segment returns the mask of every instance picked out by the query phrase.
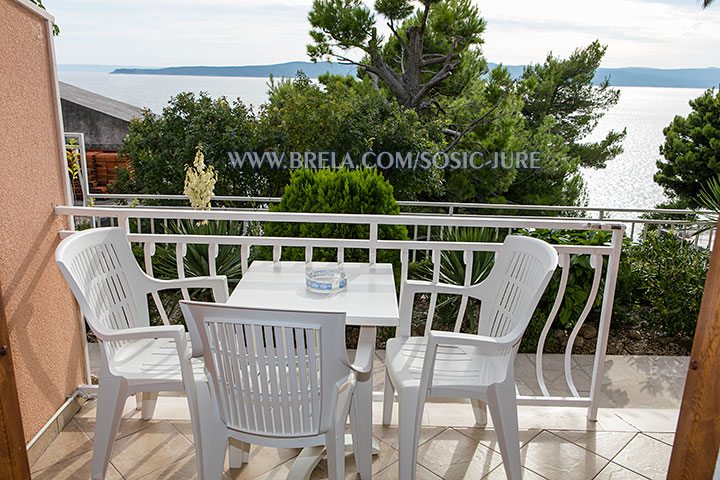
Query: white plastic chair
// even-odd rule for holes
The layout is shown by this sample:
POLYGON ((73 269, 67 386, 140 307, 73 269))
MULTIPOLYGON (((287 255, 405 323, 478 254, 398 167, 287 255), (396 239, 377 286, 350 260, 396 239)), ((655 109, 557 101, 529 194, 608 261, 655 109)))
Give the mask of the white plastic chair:
MULTIPOLYGON (((121 416, 127 397, 141 392, 142 418, 148 420, 152 417, 157 399, 157 393, 165 391, 180 392, 185 391, 179 359, 189 357, 188 338, 183 325, 149 327, 147 295, 160 290, 186 288, 212 288, 216 302, 227 301, 227 282, 224 276, 191 278, 176 280, 158 280, 146 275, 136 262, 124 232, 118 228, 99 228, 73 234, 61 242, 56 251, 56 261, 82 310, 88 324, 100 343, 101 358, 92 468, 92 479, 101 479, 105 476, 117 433, 121 416)), ((202 362, 196 359, 194 367, 202 379, 202 362)), ((189 396, 190 410, 198 408, 193 399, 189 396)))
POLYGON ((471 398, 477 422, 486 423, 485 403, 489 407, 501 451, 507 478, 521 479, 515 380, 513 363, 519 343, 535 309, 557 265, 558 258, 556 250, 542 240, 508 235, 487 278, 477 285, 461 286, 419 281, 405 281, 402 287, 400 306, 400 323, 396 337, 386 343, 386 377, 384 397, 383 424, 388 425, 391 420, 394 389, 398 395, 399 419, 399 480, 409 480, 415 477, 420 425, 425 402, 428 397, 471 398), (460 333, 461 314, 453 332, 431 330, 432 322, 429 318, 424 337, 410 337, 414 298, 417 293, 467 295, 482 301, 477 335, 460 333))
POLYGON ((243 443, 246 453, 250 444, 281 448, 295 448, 325 445, 327 450, 328 473, 331 480, 344 478, 344 431, 357 374, 368 373, 372 367, 372 348, 358 350, 354 365, 349 363, 345 347, 345 313, 307 312, 257 309, 197 302, 180 301, 194 348, 202 347, 213 406, 208 431, 201 446, 203 462, 203 478, 210 480, 220 479, 229 438, 243 443))

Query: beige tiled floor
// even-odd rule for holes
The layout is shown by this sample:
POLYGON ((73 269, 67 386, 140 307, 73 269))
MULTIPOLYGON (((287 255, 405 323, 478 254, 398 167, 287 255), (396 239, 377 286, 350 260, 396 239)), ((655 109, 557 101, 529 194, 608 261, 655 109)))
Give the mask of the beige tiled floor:
MULTIPOLYGON (((521 454, 525 479, 623 479, 664 478, 669 460, 688 359, 668 357, 609 357, 602 387, 602 401, 597 422, 587 422, 585 408, 547 407, 519 407, 521 454)), ((154 419, 146 422, 140 419, 133 398, 128 400, 107 479, 196 479, 193 439, 184 397, 161 395, 154 419)), ((427 403, 418 456, 417 479, 505 479, 501 458, 492 426, 476 428, 469 403, 453 403, 451 408, 441 403, 427 403)), ((59 436, 31 467, 34 479, 89 479, 96 401, 87 402, 59 436)), ((274 480, 284 478, 299 450, 252 447, 250 463, 241 469, 225 470, 223 480, 259 479, 274 480)), ((382 480, 397 479, 397 428, 380 426, 382 404, 374 403, 373 432, 380 445, 380 455, 373 459, 373 477, 382 480)), ((518 385, 521 393, 532 394, 536 388, 534 357, 521 355, 518 359, 518 385)), ((588 388, 592 370, 591 356, 573 358, 573 376, 580 392, 588 388)), ((548 356, 544 363, 548 388, 566 387, 560 359, 548 356)), ((376 389, 382 385, 382 355, 379 351, 376 373, 376 389)), ((328 478, 324 460, 313 473, 312 479, 328 478)), ((353 457, 349 453, 346 459, 347 478, 355 478, 353 457)))

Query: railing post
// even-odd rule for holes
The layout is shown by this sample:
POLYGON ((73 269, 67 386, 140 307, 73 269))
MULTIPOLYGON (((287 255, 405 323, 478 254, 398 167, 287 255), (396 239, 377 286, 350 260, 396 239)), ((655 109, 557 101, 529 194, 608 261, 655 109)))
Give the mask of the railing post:
MULTIPOLYGON (((185 274, 184 259, 187 253, 187 243, 176 243, 176 266, 178 277, 178 279, 185 279, 185 274)), ((182 295, 184 300, 191 300, 188 289, 186 288, 181 288, 182 295)))
MULTIPOLYGON (((415 224, 413 230, 414 230, 413 237, 413 241, 417 241, 418 237, 418 226, 419 225, 415 224)), ((415 262, 416 260, 416 254, 417 250, 415 249, 413 249, 412 257, 412 261, 415 262)))
POLYGON ((609 258, 604 290, 595 356, 591 383, 590 398, 591 402, 588 412, 588 419, 591 421, 597 421, 597 416, 598 406, 604 372, 606 351, 614 301, 614 297, 624 234, 624 228, 618 227, 613 230, 611 246, 613 250, 609 258))
MULTIPOLYGON (((127 234, 131 233, 130 230, 129 217, 124 215, 118 214, 116 217, 117 222, 117 226, 122 229, 127 234)), ((110 223, 112 226, 112 217, 110 223)))
POLYGON ((712 248, 712 243, 715 232, 715 229, 713 228, 712 227, 709 231, 708 241, 707 246, 708 250, 712 248))

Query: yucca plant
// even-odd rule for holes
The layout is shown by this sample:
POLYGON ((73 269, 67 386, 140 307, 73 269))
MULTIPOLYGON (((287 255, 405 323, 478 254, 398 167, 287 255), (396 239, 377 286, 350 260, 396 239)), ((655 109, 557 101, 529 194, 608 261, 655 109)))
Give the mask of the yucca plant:
POLYGON ((708 222, 708 224, 699 228, 695 235, 697 235, 713 228, 717 224, 720 211, 720 182, 717 177, 709 180, 701 189, 701 191, 697 199, 698 204, 702 207, 713 212, 711 213, 695 211, 703 222, 708 222))
MULTIPOLYGON (((169 222, 165 230, 165 234, 182 235, 240 236, 244 234, 242 222, 234 222, 225 220, 209 221, 203 225, 191 220, 183 220, 179 222, 169 222)), ((229 286, 231 290, 239 281, 242 275, 241 245, 220 245, 216 262, 216 274, 227 276, 229 286)), ((184 268, 186 277, 209 275, 208 245, 189 243, 187 247, 187 253, 184 259, 184 268)), ((177 278, 176 255, 175 244, 157 245, 155 257, 153 259, 153 268, 155 275, 161 278, 177 278)))
MULTIPOLYGON (((507 233, 491 228, 457 227, 445 230, 442 240, 446 242, 491 243, 502 242, 507 233)), ((455 285, 464 285, 466 272, 466 265, 463 251, 443 250, 440 256, 440 282, 455 285)), ((433 326, 453 327, 461 305, 461 297, 454 295, 438 295, 433 326)), ((484 280, 494 263, 494 253, 486 251, 474 251, 471 278, 471 284, 476 284, 484 280)), ((467 331, 474 334, 477 330, 476 319, 474 314, 476 301, 470 298, 465 313, 465 319, 467 323, 467 331)), ((419 270, 419 276, 425 280, 431 280, 433 273, 433 263, 423 263, 419 270)))

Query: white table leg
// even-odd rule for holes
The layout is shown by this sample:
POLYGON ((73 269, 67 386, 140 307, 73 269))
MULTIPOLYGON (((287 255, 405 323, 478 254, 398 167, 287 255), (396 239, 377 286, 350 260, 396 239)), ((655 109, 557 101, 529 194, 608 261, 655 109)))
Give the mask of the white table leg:
MULTIPOLYGON (((323 446, 305 447, 298 456, 290 468, 286 480, 308 480, 311 476, 313 471, 319 463, 326 452, 326 448, 323 446)), ((345 434, 345 452, 354 452, 354 448, 351 434, 345 434)), ((379 444, 373 437, 372 446, 372 455, 379 455, 379 444)))
POLYGON ((322 458, 325 451, 325 446, 305 447, 295 459, 287 475, 286 480, 309 480, 314 470, 322 458))
MULTIPOLYGON (((368 374, 359 376, 353 396, 350 415, 351 435, 345 435, 346 451, 353 451, 355 458, 358 472, 362 480, 371 480, 372 456, 379 454, 379 444, 372 438, 372 369, 368 374)), ((325 446, 304 448, 291 467, 286 478, 290 480, 308 480, 325 452, 325 446)), ((358 344, 367 344, 371 346, 373 355, 376 335, 376 327, 361 327, 358 344)))
MULTIPOLYGON (((369 373, 364 375, 359 375, 352 401, 350 414, 351 430, 353 441, 353 448, 358 472, 362 480, 367 480, 371 479, 372 461, 372 387, 372 368, 369 373)), ((358 344, 370 345, 373 355, 376 336, 376 327, 362 326, 360 330, 358 344)))

